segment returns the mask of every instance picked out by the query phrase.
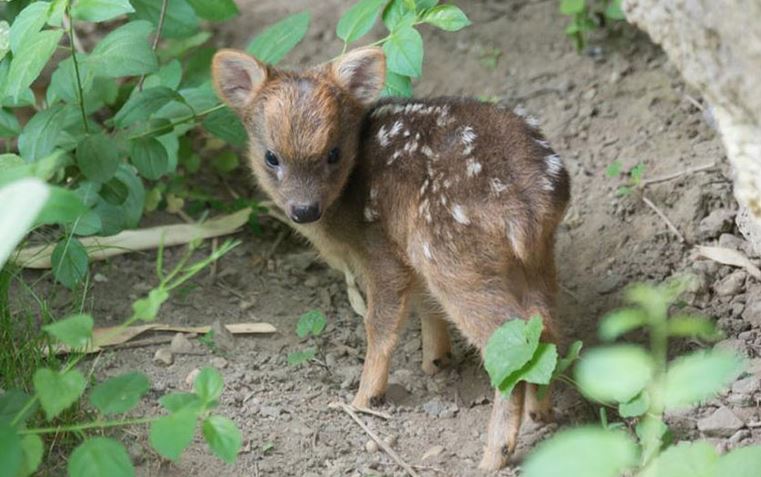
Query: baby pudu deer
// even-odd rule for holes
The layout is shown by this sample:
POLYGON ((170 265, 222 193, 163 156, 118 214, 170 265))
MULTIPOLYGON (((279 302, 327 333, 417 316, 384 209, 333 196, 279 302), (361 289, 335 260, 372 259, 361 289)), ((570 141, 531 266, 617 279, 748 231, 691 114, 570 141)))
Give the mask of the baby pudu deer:
MULTIPOLYGON (((358 276, 369 306, 365 318, 367 352, 354 406, 366 407, 385 394, 392 352, 412 308, 422 319, 423 371, 433 373, 446 363, 451 351, 446 322, 453 322, 468 341, 483 351, 491 334, 507 320, 541 315, 544 325, 543 341, 553 341, 552 312, 556 286, 553 252, 555 231, 569 201, 569 179, 562 163, 538 130, 507 109, 473 100, 453 98, 417 100, 401 99, 377 100, 385 81, 385 57, 379 48, 363 48, 348 52, 333 62, 295 73, 272 68, 241 52, 222 49, 213 59, 213 78, 218 95, 241 117, 249 136, 249 160, 260 185, 292 220, 294 228, 310 240, 331 266, 358 276)), ((535 419, 551 419, 550 399, 538 400, 533 386, 519 385, 508 400, 496 391, 481 468, 502 468, 515 447, 524 411, 535 419)))

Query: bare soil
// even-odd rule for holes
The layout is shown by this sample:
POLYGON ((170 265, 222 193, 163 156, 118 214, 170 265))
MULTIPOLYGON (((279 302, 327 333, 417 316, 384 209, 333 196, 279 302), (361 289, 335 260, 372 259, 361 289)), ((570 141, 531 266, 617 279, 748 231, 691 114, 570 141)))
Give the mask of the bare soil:
MULTIPOLYGON (((459 95, 496 97, 533 114, 571 172, 573 200, 557 241, 557 258, 563 292, 559 295, 559 319, 569 337, 594 344, 597 319, 621 303, 621 289, 635 281, 660 281, 678 273, 691 272, 701 280, 686 300, 689 308, 716 319, 729 338, 718 345, 734 348, 755 359, 755 380, 694 410, 669 417, 679 438, 708 437, 721 449, 761 442, 759 391, 761 340, 761 284, 740 270, 693 257, 693 244, 719 244, 752 253, 731 220, 735 208, 724 150, 692 90, 684 84, 659 49, 630 27, 619 26, 606 38, 597 38, 589 52, 579 55, 563 32, 565 22, 554 1, 474 0, 460 3, 475 25, 455 34, 424 29, 426 52, 423 79, 416 86, 417 96, 459 95), (646 180, 715 162, 716 168, 653 184, 620 198, 615 192, 624 179, 606 177, 606 167, 617 159, 628 169, 643 162, 646 180), (725 405, 743 422, 741 427, 702 433, 696 423, 725 405), (687 239, 681 244, 662 219, 642 201, 643 195, 651 200, 687 239)), ((218 411, 234 420, 244 433, 245 448, 236 465, 228 467, 210 455, 199 437, 178 463, 165 463, 151 451, 144 431, 131 432, 125 437, 143 476, 400 476, 405 474, 384 452, 366 448, 368 437, 345 413, 327 407, 333 401, 350 402, 357 386, 365 345, 362 321, 349 307, 342 277, 317 261, 305 242, 275 220, 265 219, 263 235, 240 233, 243 244, 219 263, 214 281, 204 272, 182 296, 176 296, 161 310, 160 322, 199 325, 263 320, 277 326, 278 334, 236 338, 233 351, 219 356, 202 346, 195 355, 175 355, 172 366, 159 366, 152 361, 156 346, 103 353, 97 364, 97 376, 104 377, 135 369, 149 373, 154 385, 140 412, 160 412, 155 400, 165 392, 187 389, 186 376, 197 367, 218 366, 227 384, 218 411), (289 368, 286 354, 307 347, 293 332, 299 315, 314 308, 325 312, 330 324, 318 342, 320 362, 289 368)), ((392 417, 387 420, 365 415, 361 418, 424 476, 476 476, 492 394, 478 355, 457 337, 452 367, 431 378, 422 373, 419 323, 412 319, 395 355, 387 402, 379 409, 392 417)), ((313 21, 306 39, 286 61, 294 66, 325 62, 341 51, 333 33, 338 16, 351 2, 343 0, 306 1, 240 0, 241 17, 218 28, 217 46, 243 48, 254 33, 287 14, 310 9, 313 21)), ((153 282, 155 253, 119 257, 92 267, 98 278, 89 301, 100 326, 126 317, 131 302, 146 292, 153 282)), ((572 389, 561 385, 555 403, 558 425, 525 424, 514 464, 497 475, 516 476, 521 460, 536 443, 562 426, 596 419, 596 411, 572 389)), ((182 252, 167 251, 170 263, 182 252)), ((698 343, 681 343, 681 348, 698 348, 698 343)), ((242 183, 254 193, 253 180, 242 183)), ((366 40, 380 38, 380 29, 366 40)))

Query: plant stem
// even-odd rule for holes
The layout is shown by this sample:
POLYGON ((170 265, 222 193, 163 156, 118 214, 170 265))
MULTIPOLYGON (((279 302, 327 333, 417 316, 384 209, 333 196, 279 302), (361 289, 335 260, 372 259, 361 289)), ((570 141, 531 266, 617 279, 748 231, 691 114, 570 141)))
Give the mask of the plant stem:
POLYGON ((70 47, 76 78, 78 93, 79 104, 85 133, 89 133, 89 129, 85 106, 83 90, 80 73, 79 65, 76 54, 74 34, 74 21, 70 14, 70 4, 67 4, 65 13, 69 20, 68 23, 68 32, 70 47))
MULTIPOLYGON (((159 17, 155 36, 154 37, 152 45, 152 50, 155 52, 159 43, 165 19, 168 4, 168 0, 162 0, 162 3, 159 17)), ((145 73, 140 78, 137 86, 139 91, 142 91, 145 78, 145 73)))
POLYGON ((136 419, 112 421, 96 421, 88 423, 64 426, 41 428, 36 428, 20 430, 19 434, 23 435, 34 434, 40 434, 81 431, 91 429, 100 429, 113 427, 137 425, 150 423, 159 419, 159 417, 145 417, 136 419))
POLYGON ((225 104, 220 104, 195 114, 189 115, 172 122, 168 125, 152 129, 130 137, 127 139, 132 140, 150 136, 163 131, 168 131, 181 124, 195 120, 224 108, 225 104))

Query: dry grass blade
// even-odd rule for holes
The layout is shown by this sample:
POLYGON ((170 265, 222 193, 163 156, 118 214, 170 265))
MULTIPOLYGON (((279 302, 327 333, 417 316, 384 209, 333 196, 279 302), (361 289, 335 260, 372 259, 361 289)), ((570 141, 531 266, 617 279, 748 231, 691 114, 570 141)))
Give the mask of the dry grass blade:
POLYGON ((699 255, 723 264, 743 268, 752 276, 758 280, 761 280, 761 270, 756 266, 743 254, 739 251, 723 247, 703 246, 697 246, 696 249, 699 255))

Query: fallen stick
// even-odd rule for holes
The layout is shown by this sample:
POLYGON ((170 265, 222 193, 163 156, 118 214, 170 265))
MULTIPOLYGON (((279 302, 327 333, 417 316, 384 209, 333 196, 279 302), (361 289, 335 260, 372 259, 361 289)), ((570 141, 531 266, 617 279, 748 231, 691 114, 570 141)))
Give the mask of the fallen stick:
POLYGON ((390 420, 391 416, 385 413, 366 408, 359 408, 352 405, 348 405, 338 402, 331 402, 328 406, 329 408, 334 409, 338 408, 344 405, 348 406, 352 410, 356 412, 362 413, 375 416, 381 418, 385 420, 390 420))
MULTIPOLYGON (((186 244, 192 241, 217 237, 234 233, 246 223, 251 212, 249 207, 232 214, 212 219, 200 224, 180 224, 161 226, 136 230, 127 230, 113 236, 105 237, 86 237, 79 240, 86 249, 90 260, 101 260, 111 257, 136 251, 154 249, 162 246, 167 247, 186 244)), ((33 246, 20 250, 13 260, 16 265, 26 268, 39 269, 51 269, 51 256, 56 244, 47 245, 33 246)))
POLYGON ((664 221, 667 226, 677 237, 680 243, 684 243, 685 239, 684 237, 670 220, 654 203, 647 198, 648 197, 643 196, 642 198, 643 202, 647 205, 664 221))
POLYGON ((420 477, 418 473, 408 464, 385 442, 376 434, 366 426, 354 411, 352 407, 343 403, 335 403, 337 408, 340 408, 349 415, 378 445, 382 449, 412 477, 420 477))
POLYGON ((649 179, 645 179, 641 182, 641 186, 644 187, 652 184, 669 181, 680 177, 684 175, 687 175, 711 169, 716 167, 715 161, 710 163, 698 166, 674 173, 656 177, 649 179))

